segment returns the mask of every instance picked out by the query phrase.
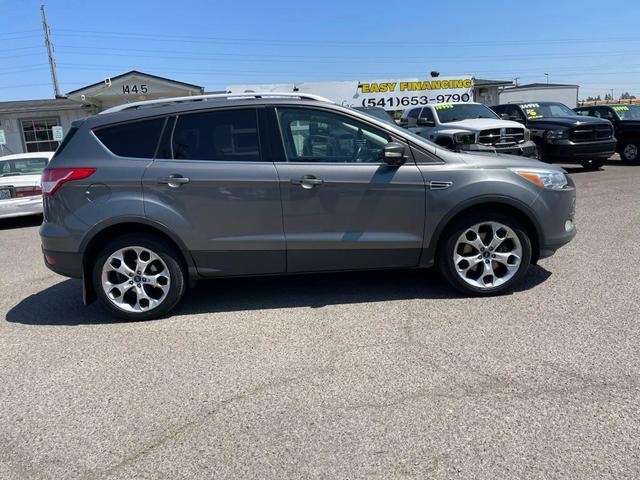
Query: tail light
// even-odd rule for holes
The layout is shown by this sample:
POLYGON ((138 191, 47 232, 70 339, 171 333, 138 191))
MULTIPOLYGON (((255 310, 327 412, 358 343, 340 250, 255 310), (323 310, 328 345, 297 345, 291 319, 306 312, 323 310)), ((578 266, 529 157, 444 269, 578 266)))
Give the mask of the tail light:
POLYGON ((42 190, 45 194, 50 196, 54 194, 63 184, 71 181, 84 179, 89 177, 97 170, 94 168, 50 168, 43 171, 41 182, 42 184, 42 190))
POLYGON ((23 197, 38 196, 42 194, 42 189, 36 186, 29 186, 27 187, 16 187, 15 189, 15 193, 17 198, 23 197))

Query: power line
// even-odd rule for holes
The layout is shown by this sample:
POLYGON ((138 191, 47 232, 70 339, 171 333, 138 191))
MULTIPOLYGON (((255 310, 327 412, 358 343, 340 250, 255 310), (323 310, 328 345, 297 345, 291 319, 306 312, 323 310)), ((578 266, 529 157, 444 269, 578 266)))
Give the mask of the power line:
MULTIPOLYGON (((179 56, 179 58, 191 59, 205 57, 218 57, 239 62, 294 63, 312 63, 308 56, 261 55, 257 54, 245 54, 202 52, 192 52, 179 50, 125 49, 106 47, 89 47, 65 45, 59 45, 59 53, 79 55, 83 52, 70 52, 64 49, 88 50, 90 54, 93 50, 99 50, 113 56, 121 56, 143 58, 167 58, 167 56, 179 56), (146 53, 158 53, 158 55, 141 55, 135 52, 146 53)), ((464 57, 451 55, 425 58, 421 57, 357 57, 353 58, 337 57, 327 57, 313 56, 313 63, 352 63, 357 62, 396 63, 411 63, 422 64, 437 61, 445 61, 459 63, 463 60, 478 61, 502 61, 506 59, 565 58, 577 58, 597 56, 615 56, 638 55, 640 51, 634 50, 613 53, 607 52, 572 53, 552 54, 535 54, 491 55, 469 56, 464 57)))
MULTIPOLYGON (((315 71, 283 71, 271 72, 253 69, 247 70, 223 69, 225 70, 211 69, 208 70, 200 68, 194 69, 186 68, 167 68, 166 65, 147 65, 136 67, 140 69, 152 70, 176 73, 183 73, 199 75, 220 74, 237 75, 241 74, 270 76, 291 75, 315 75, 325 72, 315 71)), ((90 70, 121 69, 132 69, 130 65, 122 65, 63 63, 58 65, 65 70, 72 69, 77 71, 90 70)), ((328 72, 333 75, 365 76, 389 76, 393 77, 406 76, 423 76, 424 72, 401 73, 395 72, 391 73, 383 71, 373 72, 365 72, 357 70, 356 71, 334 72, 328 72)), ((640 73, 640 71, 609 71, 605 74, 631 74, 640 73)), ((475 72, 475 74, 508 74, 513 72, 486 71, 475 72)), ((591 72, 581 73, 576 71, 580 75, 603 75, 602 72, 591 72)), ((570 74, 573 72, 564 72, 561 70, 554 71, 559 74, 570 74)), ((467 73, 461 72, 455 73, 451 72, 449 75, 464 75, 467 73)), ((530 73, 538 73, 538 71, 534 71, 530 73)), ((640 63, 635 65, 640 67, 640 63)), ((529 72, 520 72, 524 74, 529 72)))
POLYGON ((32 30, 28 30, 9 32, 5 32, 1 34, 0 33, 0 37, 6 36, 9 35, 17 35, 27 33, 38 32, 41 30, 37 29, 30 29, 32 30))
MULTIPOLYGON (((321 40, 317 41, 285 40, 278 40, 247 38, 215 37, 200 35, 172 35, 150 34, 134 32, 102 31, 63 29, 57 29, 56 34, 62 36, 99 37, 118 38, 150 39, 162 41, 196 43, 208 43, 212 42, 227 43, 243 43, 279 45, 312 46, 320 46, 325 47, 329 45, 343 47, 347 46, 370 47, 407 47, 407 42, 367 42, 347 40, 333 41, 321 40)), ((411 46, 457 46, 520 45, 560 44, 591 43, 623 42, 640 41, 640 38, 636 37, 628 37, 565 39, 550 39, 518 40, 512 41, 500 39, 501 40, 458 42, 446 41, 424 42, 411 42, 411 46)))

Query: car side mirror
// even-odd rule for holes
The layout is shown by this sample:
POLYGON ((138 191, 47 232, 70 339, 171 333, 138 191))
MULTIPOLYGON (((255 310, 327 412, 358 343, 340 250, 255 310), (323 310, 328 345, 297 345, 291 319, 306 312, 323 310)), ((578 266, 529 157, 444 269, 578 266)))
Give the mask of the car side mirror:
POLYGON ((435 121, 426 119, 427 118, 418 118, 417 121, 417 125, 419 126, 430 127, 434 127, 435 125, 435 121))
POLYGON ((500 116, 502 120, 511 120, 512 118, 509 114, 505 113, 501 113, 500 116))
POLYGON ((399 166, 404 164, 406 160, 406 148, 404 145, 394 142, 389 142, 384 146, 383 153, 383 161, 387 164, 391 166, 399 166))

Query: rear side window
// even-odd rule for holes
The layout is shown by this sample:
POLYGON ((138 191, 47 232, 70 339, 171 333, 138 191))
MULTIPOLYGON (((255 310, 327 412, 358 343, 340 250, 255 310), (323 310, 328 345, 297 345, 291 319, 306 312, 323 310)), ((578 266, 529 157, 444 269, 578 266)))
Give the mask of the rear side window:
POLYGON ((114 154, 122 157, 145 158, 153 158, 156 150, 161 132, 165 121, 165 117, 132 122, 101 128, 94 131, 99 140, 114 154))
POLYGON ((408 118, 412 118, 415 119, 419 118, 420 114, 420 113, 422 109, 418 108, 416 109, 412 109, 408 114, 408 118))
POLYGON ((182 115, 178 117, 173 136, 173 155, 175 159, 215 161, 261 161, 259 142, 257 114, 257 109, 233 109, 222 111, 212 111, 182 115))

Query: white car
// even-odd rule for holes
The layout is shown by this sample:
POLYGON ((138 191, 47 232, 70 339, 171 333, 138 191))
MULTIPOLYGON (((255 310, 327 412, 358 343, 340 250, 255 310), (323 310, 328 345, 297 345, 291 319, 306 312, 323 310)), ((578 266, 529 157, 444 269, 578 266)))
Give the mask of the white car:
POLYGON ((11 155, 0 157, 0 219, 4 218, 42 214, 43 210, 41 183, 41 174, 55 152, 37 152, 11 155))

